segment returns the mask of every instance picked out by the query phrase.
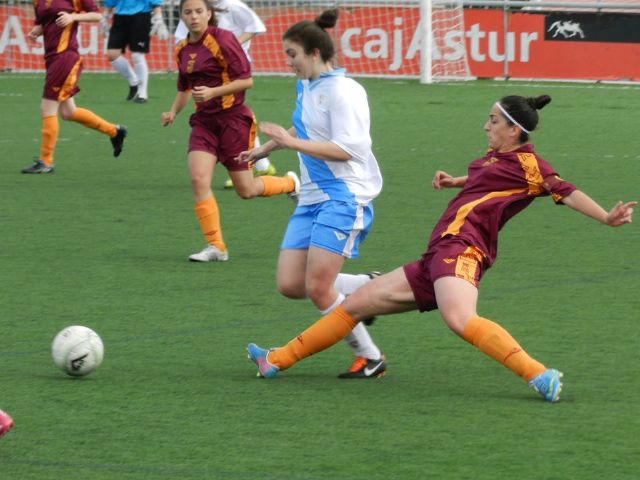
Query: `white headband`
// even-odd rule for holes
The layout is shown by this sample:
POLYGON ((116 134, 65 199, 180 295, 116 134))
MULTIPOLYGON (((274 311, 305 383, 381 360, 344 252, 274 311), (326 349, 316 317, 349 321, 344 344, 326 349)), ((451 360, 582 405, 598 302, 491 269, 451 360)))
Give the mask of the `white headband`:
POLYGON ((521 128, 525 133, 530 134, 530 131, 525 128, 510 115, 503 107, 500 103, 501 102, 496 102, 496 104, 495 104, 501 111, 507 119, 511 121, 514 124, 521 128))

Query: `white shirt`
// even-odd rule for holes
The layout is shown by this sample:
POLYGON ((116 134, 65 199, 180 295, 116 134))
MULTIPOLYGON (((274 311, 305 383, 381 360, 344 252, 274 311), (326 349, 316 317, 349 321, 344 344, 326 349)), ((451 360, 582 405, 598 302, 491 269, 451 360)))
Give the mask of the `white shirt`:
POLYGON ((372 142, 370 135, 370 117, 367 96, 363 87, 352 79, 346 77, 344 68, 323 73, 317 80, 298 80, 296 108, 293 114, 293 124, 298 138, 316 141, 332 142, 353 157, 347 161, 326 161, 298 152, 301 176, 301 188, 298 205, 315 204, 329 199, 367 204, 380 193, 382 186, 382 178, 377 161, 371 150, 372 142))
MULTIPOLYGON (((233 32, 237 39, 244 32, 258 34, 266 32, 266 27, 262 21, 253 10, 240 0, 219 0, 215 6, 226 10, 226 12, 217 13, 218 27, 233 32)), ((176 28, 174 35, 176 43, 187 37, 188 33, 188 29, 181 19, 176 28)), ((250 62, 249 52, 251 41, 250 39, 241 45, 250 62)))

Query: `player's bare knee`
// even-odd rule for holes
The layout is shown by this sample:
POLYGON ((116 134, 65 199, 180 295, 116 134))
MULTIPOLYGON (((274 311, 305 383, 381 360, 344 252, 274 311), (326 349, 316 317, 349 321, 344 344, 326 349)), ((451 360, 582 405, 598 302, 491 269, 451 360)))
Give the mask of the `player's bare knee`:
POLYGON ((254 198, 257 196, 256 192, 249 188, 244 188, 237 186, 236 187, 236 192, 239 197, 246 200, 254 198))
POLYGON ((59 110, 60 116, 61 118, 66 121, 71 121, 73 118, 75 111, 76 110, 70 110, 62 108, 59 110))
POLYGON ((474 315, 473 313, 461 311, 440 311, 443 320, 448 327, 456 334, 461 335, 468 322, 474 315))
POLYGON ((279 293, 284 296, 291 299, 300 299, 305 297, 304 287, 301 287, 290 282, 282 281, 279 280, 277 283, 277 288, 279 293))
POLYGON ((196 173, 191 173, 191 183, 193 192, 197 195, 204 194, 208 191, 210 187, 207 181, 208 176, 204 175, 200 175, 196 173))
POLYGON ((312 285, 306 284, 306 295, 313 303, 315 305, 322 309, 326 308, 324 305, 333 303, 333 298, 335 294, 331 292, 331 289, 326 287, 322 285, 312 285))

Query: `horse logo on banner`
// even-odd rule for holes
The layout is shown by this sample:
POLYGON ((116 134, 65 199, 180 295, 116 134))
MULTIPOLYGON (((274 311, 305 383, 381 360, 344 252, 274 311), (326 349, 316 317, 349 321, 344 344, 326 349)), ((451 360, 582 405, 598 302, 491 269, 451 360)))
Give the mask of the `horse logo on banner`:
POLYGON ((555 31, 552 38, 554 38, 561 34, 565 38, 571 38, 579 35, 581 39, 585 38, 584 33, 580 27, 580 23, 571 21, 555 21, 549 28, 546 32, 550 32, 555 29, 555 31))

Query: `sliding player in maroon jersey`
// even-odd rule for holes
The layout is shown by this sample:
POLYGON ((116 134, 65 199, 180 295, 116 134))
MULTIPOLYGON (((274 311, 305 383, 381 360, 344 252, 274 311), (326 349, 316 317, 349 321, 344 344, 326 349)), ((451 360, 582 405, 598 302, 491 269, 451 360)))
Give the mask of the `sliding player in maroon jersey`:
POLYGON ((244 199, 296 192, 299 188, 299 181, 295 173, 289 171, 285 177, 266 176, 253 177, 252 164, 235 159, 242 152, 253 148, 256 131, 256 122, 252 111, 244 102, 245 91, 253 85, 249 62, 244 51, 233 33, 216 27, 216 9, 206 0, 181 0, 180 5, 181 18, 189 30, 189 36, 177 44, 175 51, 179 70, 177 86, 178 92, 169 111, 162 113, 161 122, 164 127, 174 122, 177 114, 184 108, 193 96, 197 111, 190 116, 191 132, 188 149, 188 162, 195 205, 195 212, 207 244, 203 250, 190 256, 188 260, 200 262, 228 261, 228 252, 222 236, 218 206, 211 188, 215 164, 220 161, 228 171, 238 195, 244 199))
POLYGON ((470 163, 467 176, 454 177, 442 171, 436 171, 432 184, 435 189, 458 187, 463 189, 449 204, 432 233, 427 250, 420 260, 405 265, 375 279, 361 287, 332 312, 322 318, 283 347, 270 351, 249 343, 249 356, 258 366, 261 376, 270 378, 304 358, 329 347, 348 334, 359 321, 374 316, 415 310, 428 311, 438 309, 447 326, 464 339, 517 374, 548 401, 558 401, 561 388, 561 372, 546 367, 528 355, 511 335, 499 325, 477 314, 478 285, 483 275, 496 259, 498 233, 507 221, 525 208, 537 197, 551 195, 554 201, 565 205, 606 225, 615 227, 631 222, 633 209, 637 202, 618 203, 608 212, 572 184, 560 178, 549 164, 535 153, 532 145, 528 144, 529 134, 538 125, 538 113, 551 99, 547 96, 532 98, 508 95, 493 105, 484 128, 488 138, 489 150, 485 156, 470 163))
POLYGON ((35 25, 28 36, 33 42, 42 34, 44 41, 46 76, 44 90, 40 108, 42 120, 41 145, 39 158, 32 165, 22 169, 22 173, 32 174, 41 173, 52 173, 54 169, 54 153, 59 131, 58 112, 64 120, 71 120, 110 136, 115 158, 120 155, 127 132, 125 127, 109 123, 89 110, 76 107, 73 97, 79 91, 78 82, 82 69, 82 59, 79 54, 77 36, 78 22, 100 22, 101 16, 93 0, 34 0, 35 25))

